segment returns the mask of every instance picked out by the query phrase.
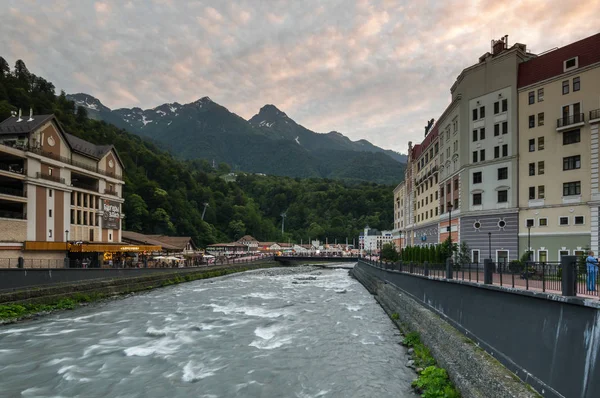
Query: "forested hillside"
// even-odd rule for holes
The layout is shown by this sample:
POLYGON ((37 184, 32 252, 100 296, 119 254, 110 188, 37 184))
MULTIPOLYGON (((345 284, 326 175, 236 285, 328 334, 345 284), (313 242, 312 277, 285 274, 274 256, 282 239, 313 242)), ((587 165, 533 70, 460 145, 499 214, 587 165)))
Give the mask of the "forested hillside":
POLYGON ((229 241, 248 233, 261 240, 282 241, 315 238, 343 241, 356 237, 365 224, 381 229, 390 228, 393 220, 392 205, 392 187, 370 183, 350 184, 331 180, 262 176, 239 173, 237 182, 228 182, 220 176, 230 173, 229 166, 222 163, 215 171, 207 161, 181 161, 147 141, 105 122, 88 119, 86 108, 78 107, 62 92, 56 96, 54 84, 29 72, 24 63, 19 60, 12 71, 4 59, 0 56, 0 120, 10 117, 11 110, 22 109, 26 114, 31 106, 36 114, 54 113, 68 132, 97 144, 114 144, 125 166, 124 209, 124 229, 142 232, 192 236, 200 246, 221 241, 229 241), (287 211, 285 236, 281 235, 281 213, 287 211), (200 220, 204 202, 209 204, 204 221, 200 220))

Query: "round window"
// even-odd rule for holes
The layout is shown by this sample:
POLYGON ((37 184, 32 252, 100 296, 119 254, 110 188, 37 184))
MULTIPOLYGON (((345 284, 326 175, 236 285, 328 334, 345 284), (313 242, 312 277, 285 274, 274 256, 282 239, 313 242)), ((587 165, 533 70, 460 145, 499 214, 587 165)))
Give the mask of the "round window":
POLYGON ((504 228, 506 226, 506 222, 504 220, 500 220, 498 223, 498 225, 500 228, 504 228))
POLYGON ((473 224, 473 225, 475 229, 480 229, 481 225, 482 224, 478 221, 473 224))
POLYGON ((112 159, 110 159, 108 163, 108 164, 110 168, 114 167, 114 163, 112 159))
POLYGON ((55 141, 53 137, 51 137, 51 136, 47 138, 47 142, 49 146, 53 147, 55 145, 55 141))

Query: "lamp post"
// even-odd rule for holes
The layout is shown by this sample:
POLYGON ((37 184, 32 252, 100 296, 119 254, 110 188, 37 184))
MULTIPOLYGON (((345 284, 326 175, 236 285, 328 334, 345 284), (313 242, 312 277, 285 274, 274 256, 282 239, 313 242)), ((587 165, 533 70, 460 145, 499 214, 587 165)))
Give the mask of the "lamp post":
POLYGON ((489 257, 488 255, 490 262, 492 258, 491 255, 491 237, 492 233, 490 232, 488 232, 489 249, 488 254, 489 252, 489 257))
POLYGON ((369 242, 369 259, 371 259, 372 255, 372 242, 369 242))
POLYGON ((69 260, 68 256, 69 250, 69 243, 68 245, 69 237, 69 230, 65 230, 65 234, 66 238, 65 243, 65 250, 66 252, 64 262, 64 267, 67 268, 69 267, 69 260))
POLYGON ((449 244, 450 256, 451 258, 452 256, 452 242, 451 229, 452 225, 451 220, 452 222, 451 215, 453 206, 451 202, 447 202, 447 206, 449 214, 449 223, 448 227, 449 239, 450 246, 449 244))

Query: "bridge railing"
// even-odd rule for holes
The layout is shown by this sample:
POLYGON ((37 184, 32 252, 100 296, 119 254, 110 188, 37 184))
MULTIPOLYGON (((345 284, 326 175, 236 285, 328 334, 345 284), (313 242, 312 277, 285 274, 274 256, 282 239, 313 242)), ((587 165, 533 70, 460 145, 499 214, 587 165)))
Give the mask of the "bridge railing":
POLYGON ((439 279, 467 281, 479 284, 495 285, 523 290, 538 291, 569 296, 580 295, 586 297, 599 297, 598 291, 600 287, 598 283, 598 268, 588 267, 581 260, 574 256, 563 257, 562 262, 523 262, 519 261, 503 262, 494 262, 487 260, 483 263, 456 263, 448 260, 445 264, 422 262, 392 262, 363 258, 359 261, 383 270, 399 272, 439 279))

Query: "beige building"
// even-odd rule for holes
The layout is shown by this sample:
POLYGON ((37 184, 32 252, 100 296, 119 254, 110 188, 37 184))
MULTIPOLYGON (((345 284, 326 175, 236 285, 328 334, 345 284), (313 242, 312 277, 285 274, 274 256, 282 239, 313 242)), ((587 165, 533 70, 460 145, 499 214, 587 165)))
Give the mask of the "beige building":
POLYGON ((95 145, 67 133, 53 115, 31 115, 23 117, 19 114, 0 122, 0 259, 13 260, 23 256, 26 265, 50 266, 40 260, 56 260, 55 266, 67 256, 82 263, 85 259, 90 266, 100 266, 109 256, 131 251, 142 251, 144 247, 121 245, 121 237, 123 165, 114 147, 110 145, 103 146, 95 145))
POLYGON ((562 255, 579 254, 590 248, 598 253, 598 207, 600 203, 600 195, 598 189, 598 126, 600 119, 600 34, 593 36, 547 53, 520 65, 519 70, 519 201, 520 245, 522 254, 530 248, 534 259, 538 261, 558 261, 562 255))
POLYGON ((405 215, 407 203, 405 203, 406 195, 406 186, 405 182, 401 182, 393 191, 394 197, 394 224, 392 232, 393 236, 393 241, 395 245, 396 249, 401 249, 404 245, 404 232, 405 215))

